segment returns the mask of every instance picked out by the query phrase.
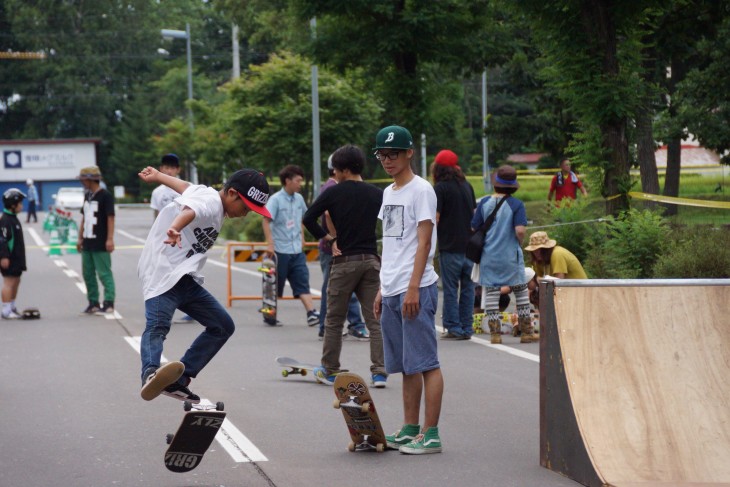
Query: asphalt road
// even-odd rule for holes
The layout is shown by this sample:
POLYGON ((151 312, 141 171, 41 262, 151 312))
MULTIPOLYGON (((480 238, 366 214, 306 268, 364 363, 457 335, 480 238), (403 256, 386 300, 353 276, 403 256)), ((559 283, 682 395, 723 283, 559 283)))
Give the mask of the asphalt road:
MULTIPOLYGON (((117 217, 117 231, 113 265, 117 289, 116 318, 78 316, 86 304, 79 255, 48 256, 42 245, 49 243, 40 223, 25 226, 29 271, 23 275, 18 302, 19 308, 39 306, 43 319, 32 321, 0 321, 0 406, 0 486, 323 486, 348 485, 496 486, 577 486, 574 482, 539 466, 538 389, 538 344, 519 345, 517 338, 505 337, 505 346, 491 346, 483 339, 440 343, 440 357, 446 383, 440 427, 444 453, 411 457, 391 450, 385 453, 351 453, 346 450, 349 438, 340 412, 332 408, 333 391, 308 377, 283 377, 274 357, 289 356, 317 364, 322 346, 315 329, 307 327, 302 305, 295 301, 280 302, 282 327, 265 326, 258 311, 259 301, 235 301, 230 311, 237 325, 236 333, 191 386, 196 393, 214 402, 224 400, 229 420, 198 468, 187 474, 173 474, 164 467, 165 434, 175 431, 183 415, 182 403, 164 396, 147 403, 140 398, 139 357, 135 342, 144 329, 144 306, 135 268, 152 219, 151 209, 119 209, 117 217)), ((386 389, 372 391, 386 433, 396 430, 402 422, 401 378, 392 375, 386 389)), ((226 267, 223 246, 211 249, 205 270, 206 286, 224 304, 226 296, 226 267)), ((199 324, 175 324, 165 344, 165 357, 177 360, 201 329, 199 324)), ((346 340, 342 355, 342 366, 364 376, 368 375, 368 343, 346 340)), ((260 279, 253 264, 237 264, 233 279, 234 294, 260 294, 260 279)), ((322 284, 318 263, 310 264, 313 293, 322 284)))

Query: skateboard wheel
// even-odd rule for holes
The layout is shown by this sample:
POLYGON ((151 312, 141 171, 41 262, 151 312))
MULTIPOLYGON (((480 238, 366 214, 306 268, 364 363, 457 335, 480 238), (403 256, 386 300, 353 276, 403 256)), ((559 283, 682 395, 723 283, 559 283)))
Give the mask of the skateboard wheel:
POLYGON ((183 405, 184 409, 184 411, 191 411, 192 409, 192 403, 189 401, 184 401, 183 405))
POLYGON ((372 403, 369 401, 365 401, 361 406, 361 410, 364 414, 372 410, 371 409, 372 403))
POLYGON ((305 370, 301 370, 300 374, 303 376, 306 376, 307 375, 307 371, 305 370))
POLYGON ((220 401, 216 403, 216 405, 215 409, 218 411, 223 411, 224 409, 224 403, 220 401))
POLYGON ((356 446, 354 442, 350 442, 347 447, 348 451, 353 452, 355 451, 356 447, 356 446))
POLYGON ((174 434, 167 434, 166 437, 166 442, 168 445, 171 444, 174 438, 174 434))
POLYGON ((333 403, 333 407, 336 409, 340 409, 340 401, 339 399, 335 399, 333 403))
POLYGON ((378 443, 376 446, 376 451, 379 453, 381 453, 385 451, 385 445, 381 443, 378 443))
POLYGON ((289 372, 287 370, 282 370, 282 376, 286 378, 287 376, 288 378, 289 372))

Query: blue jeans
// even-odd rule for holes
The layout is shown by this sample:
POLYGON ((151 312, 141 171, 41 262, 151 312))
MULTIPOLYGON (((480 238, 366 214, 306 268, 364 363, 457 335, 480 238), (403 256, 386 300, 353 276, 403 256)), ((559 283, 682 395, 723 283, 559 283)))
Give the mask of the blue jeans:
POLYGON ((439 260, 443 292, 443 303, 442 318, 443 326, 449 333, 459 336, 471 336, 473 332, 473 326, 474 284, 471 279, 471 274, 473 262, 465 257, 464 253, 439 252, 439 260))
MULTIPOLYGON (((327 290, 331 265, 333 255, 320 252, 319 256, 321 269, 323 274, 323 282, 321 291, 320 312, 320 335, 324 332, 325 321, 327 310, 327 290)), ((354 292, 350 298, 347 314, 348 329, 353 330, 358 329, 365 330, 366 327, 361 312, 360 305, 354 292)))
POLYGON ((234 332, 235 326, 233 320, 221 304, 204 288, 191 277, 185 274, 174 287, 161 295, 145 300, 145 309, 146 327, 141 340, 142 377, 149 368, 159 368, 165 338, 170 330, 171 322, 175 309, 180 309, 206 328, 194 341, 180 361, 185 365, 185 371, 179 383, 185 384, 188 378, 194 378, 216 354, 234 332))

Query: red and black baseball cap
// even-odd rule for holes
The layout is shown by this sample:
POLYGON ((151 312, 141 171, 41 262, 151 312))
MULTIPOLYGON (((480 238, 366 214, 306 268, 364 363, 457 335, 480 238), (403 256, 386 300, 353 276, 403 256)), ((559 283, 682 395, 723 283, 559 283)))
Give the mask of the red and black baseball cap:
POLYGON ((237 171, 230 176, 225 184, 225 188, 232 188, 237 191, 241 198, 251 210, 267 218, 271 218, 271 215, 265 206, 268 200, 270 192, 269 185, 263 173, 252 169, 243 169, 237 171))

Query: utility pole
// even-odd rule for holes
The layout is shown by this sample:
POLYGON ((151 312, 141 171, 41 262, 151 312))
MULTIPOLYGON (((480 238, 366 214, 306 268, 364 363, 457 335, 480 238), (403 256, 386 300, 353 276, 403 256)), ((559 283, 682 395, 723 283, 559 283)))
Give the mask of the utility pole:
MULTIPOLYGON (((312 126, 313 148, 313 199, 318 195, 321 183, 321 161, 319 111, 318 82, 318 67, 314 63, 311 68, 311 86, 312 108, 312 126)), ((316 40, 316 16, 310 22, 312 33, 312 40, 316 40)))

